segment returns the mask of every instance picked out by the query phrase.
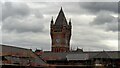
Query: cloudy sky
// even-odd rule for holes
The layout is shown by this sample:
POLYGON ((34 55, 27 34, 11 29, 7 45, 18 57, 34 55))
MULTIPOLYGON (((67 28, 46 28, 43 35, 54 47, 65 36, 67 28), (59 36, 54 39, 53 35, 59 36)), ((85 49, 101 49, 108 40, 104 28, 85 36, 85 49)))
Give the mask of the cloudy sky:
POLYGON ((7 44, 11 46, 14 46, 34 49, 39 48, 37 49, 50 50, 51 48, 50 28, 50 22, 53 15, 54 22, 60 10, 61 6, 62 6, 64 12, 67 20, 68 21, 71 17, 72 21, 72 30, 71 47, 72 49, 76 49, 77 47, 82 48, 86 51, 91 50, 118 50, 118 31, 119 33, 118 26, 118 3, 116 2, 1 2, 0 8, 1 6, 2 8, 2 17, 0 17, 2 25, 2 44, 7 44))

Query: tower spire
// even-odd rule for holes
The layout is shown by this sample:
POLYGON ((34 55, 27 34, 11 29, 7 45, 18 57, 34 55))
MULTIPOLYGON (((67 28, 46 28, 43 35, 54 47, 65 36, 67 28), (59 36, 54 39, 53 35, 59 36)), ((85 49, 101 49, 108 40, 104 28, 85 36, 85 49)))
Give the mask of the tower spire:
POLYGON ((61 7, 60 11, 63 11, 62 6, 61 7))
POLYGON ((61 8, 58 15, 56 20, 54 24, 53 23, 53 17, 51 20, 51 27, 50 31, 52 42, 51 41, 52 47, 52 52, 69 52, 70 46, 71 31, 71 25, 70 27, 68 22, 67 24, 67 21, 63 11, 62 6, 61 8))
POLYGON ((69 20, 69 25, 71 25, 71 17, 69 20))
POLYGON ((51 24, 52 26, 53 24, 54 20, 53 22, 53 17, 52 15, 51 24))
POLYGON ((60 11, 55 22, 55 25, 63 26, 64 25, 68 25, 67 22, 66 18, 63 11, 62 6, 60 10, 60 11))
POLYGON ((71 19, 70 17, 69 21, 69 25, 71 29, 72 28, 71 19))

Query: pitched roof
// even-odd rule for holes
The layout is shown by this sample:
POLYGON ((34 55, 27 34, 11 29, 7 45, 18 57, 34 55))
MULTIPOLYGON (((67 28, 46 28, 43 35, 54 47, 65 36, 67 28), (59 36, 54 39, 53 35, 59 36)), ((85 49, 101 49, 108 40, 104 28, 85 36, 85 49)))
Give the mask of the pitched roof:
POLYGON ((37 65, 35 66, 41 65, 45 65, 46 63, 39 57, 35 54, 33 52, 31 49, 28 49, 17 47, 5 45, 0 44, 0 46, 2 49, 2 51, 0 51, 0 56, 4 56, 7 60, 13 62, 9 64, 13 64, 17 62, 18 63, 22 63, 20 64, 24 66, 28 64, 28 60, 32 61, 30 62, 37 65), (25 61, 20 61, 23 60, 25 61))
POLYGON ((110 56, 110 58, 116 59, 120 59, 120 51, 109 51, 105 52, 110 56))
POLYGON ((61 26, 60 25, 62 26, 63 25, 68 25, 67 22, 66 18, 62 9, 62 7, 61 7, 60 11, 55 22, 55 25, 61 26))
POLYGON ((46 60, 62 60, 66 59, 71 60, 77 60, 75 59, 82 60, 86 60, 84 59, 88 60, 86 59, 99 58, 107 58, 116 59, 120 58, 119 53, 120 55, 120 51, 93 51, 87 52, 89 51, 85 52, 81 52, 77 51, 72 52, 58 53, 47 51, 46 51, 41 55, 41 59, 42 58, 46 60))
POLYGON ((94 56, 93 58, 110 58, 110 56, 104 51, 102 52, 101 52, 94 56))

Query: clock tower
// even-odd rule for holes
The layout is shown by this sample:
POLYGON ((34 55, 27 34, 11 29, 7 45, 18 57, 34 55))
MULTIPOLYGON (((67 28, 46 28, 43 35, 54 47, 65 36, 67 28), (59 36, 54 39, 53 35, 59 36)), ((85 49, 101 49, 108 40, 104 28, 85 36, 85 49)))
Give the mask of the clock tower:
POLYGON ((65 16, 63 11, 62 8, 61 8, 59 13, 55 22, 54 22, 52 17, 50 27, 51 41, 52 39, 51 45, 52 43, 52 49, 51 47, 52 51, 53 52, 69 52, 70 45, 71 31, 71 26, 72 28, 71 24, 71 20, 69 20, 69 25, 68 23, 65 16))

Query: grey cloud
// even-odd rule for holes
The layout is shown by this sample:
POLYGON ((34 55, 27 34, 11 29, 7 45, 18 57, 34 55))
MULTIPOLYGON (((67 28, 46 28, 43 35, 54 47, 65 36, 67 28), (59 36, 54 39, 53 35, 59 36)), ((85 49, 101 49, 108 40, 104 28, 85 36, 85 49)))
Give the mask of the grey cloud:
POLYGON ((90 50, 88 49, 93 50, 100 51, 105 49, 106 50, 111 50, 112 48, 113 47, 109 47, 105 45, 98 42, 90 44, 88 43, 89 44, 85 43, 87 44, 82 43, 77 46, 79 46, 85 49, 86 50, 90 50), (89 49, 88 47, 89 45, 89 49))
POLYGON ((18 47, 30 48, 35 49, 37 48, 40 49, 38 48, 46 50, 50 50, 50 46, 49 42, 50 42, 48 37, 44 35, 46 34, 42 33, 44 34, 40 33, 31 33, 33 32, 25 33, 16 33, 12 32, 8 33, 3 32, 2 39, 2 44, 7 44, 11 46, 12 45, 14 45, 18 47), (43 37, 44 36, 46 37, 43 37), (8 39, 9 38, 11 39, 8 39))
POLYGON ((104 10, 105 11, 110 11, 116 13, 118 13, 118 2, 89 2, 85 3, 80 3, 80 5, 83 9, 84 8, 89 12, 93 13, 94 14, 104 10))
POLYGON ((0 1, 0 21, 2 21, 2 3, 0 1))
POLYGON ((32 40, 27 39, 29 40, 22 39, 20 40, 22 41, 18 40, 12 42, 6 41, 3 40, 2 43, 5 43, 11 45, 9 46, 14 45, 18 47, 31 48, 34 50, 37 48, 38 49, 43 49, 47 51, 49 50, 50 52, 50 44, 45 42, 39 41, 41 42, 32 42, 32 40), (48 45, 49 45, 49 46, 48 47, 48 45))
POLYGON ((91 22, 90 21, 90 25, 98 25, 96 26, 106 30, 107 31, 119 31, 118 28, 118 18, 114 17, 108 13, 104 12, 101 12, 100 14, 99 12, 95 19, 91 22))
POLYGON ((26 4, 22 3, 19 3, 15 2, 17 3, 11 2, 4 2, 6 3, 2 3, 2 18, 3 20, 8 17, 13 16, 18 16, 16 15, 24 16, 29 15, 30 11, 30 9, 26 4))
POLYGON ((7 31, 10 32, 15 31, 20 33, 23 32, 42 32, 44 29, 44 27, 41 20, 33 18, 31 19, 28 18, 27 20, 27 18, 23 19, 23 22, 22 19, 10 17, 6 19, 5 20, 2 26, 2 29, 7 31), (33 19, 35 20, 32 20, 33 19))
MULTIPOLYGON (((77 40, 78 41, 74 40, 75 43, 72 44, 72 47, 78 47, 83 48, 85 50, 90 50, 88 49, 97 50, 104 50, 102 49, 108 50, 115 49, 113 47, 109 47, 106 45, 101 43, 100 40, 96 39, 93 40, 89 39, 90 40, 86 39, 82 40, 79 39, 79 41, 77 40), (75 45, 76 45, 77 46, 75 46, 75 45)), ((91 37, 92 37, 92 36, 91 35, 91 37)), ((102 40, 102 39, 101 38, 101 40, 102 40)))
POLYGON ((43 18, 44 17, 39 10, 35 10, 34 12, 33 10, 33 14, 38 18, 43 18))
MULTIPOLYGON (((102 11, 107 11, 113 13, 111 12, 117 13, 118 11, 118 3, 116 2, 78 2, 80 3, 76 2, 67 2, 63 3, 48 3, 47 4, 48 7, 42 8, 39 9, 43 9, 41 11, 46 14, 50 14, 48 15, 53 14, 57 14, 58 13, 61 6, 62 6, 64 11, 66 14, 66 15, 69 14, 70 15, 71 14, 76 15, 74 14, 79 15, 83 14, 87 15, 92 14, 93 15, 94 13, 94 15, 102 11), (47 9, 50 8, 52 9, 47 9), (54 4, 54 6, 52 5, 54 4), (52 8, 54 7, 54 9, 52 8), (47 10, 44 10, 45 9, 47 10)), ((44 5, 46 5, 45 3, 44 5)))
MULTIPOLYGON (((27 16, 25 17, 21 15, 23 14, 9 15, 8 13, 7 17, 8 15, 10 16, 5 19, 4 20, 3 27, 3 31, 10 31, 3 34, 3 43, 10 44, 12 45, 13 43, 15 46, 19 46, 23 47, 24 46, 28 48, 43 48, 45 50, 50 50, 50 45, 51 47, 50 40, 51 42, 50 37, 49 30, 50 20, 52 15, 53 15, 55 19, 59 11, 61 6, 63 7, 63 10, 65 13, 66 18, 70 16, 73 17, 72 20, 72 26, 73 24, 72 33, 72 40, 76 43, 71 43, 71 46, 75 47, 75 45, 79 46, 87 50, 89 48, 91 48, 93 50, 99 50, 104 49, 109 50, 114 50, 114 48, 112 48, 106 44, 102 44, 102 43, 98 41, 104 40, 115 39, 116 41, 116 37, 115 34, 117 33, 112 34, 108 32, 104 31, 103 32, 99 31, 99 29, 94 28, 86 22, 90 22, 86 19, 81 17, 82 21, 79 18, 80 15, 82 14, 89 15, 85 13, 88 13, 90 14, 95 12, 89 12, 90 10, 90 9, 88 10, 84 8, 81 8, 78 3, 72 3, 74 2, 69 3, 63 3, 59 4, 53 3, 48 4, 44 3, 38 3, 36 7, 36 4, 29 4, 30 9, 29 13, 30 11, 29 17, 26 13, 27 16), (24 34, 22 36, 18 35, 20 34, 24 34), (18 32, 13 32, 13 31, 17 31, 18 32), (13 33, 11 36, 10 33, 13 33), (4 34, 8 34, 7 36, 4 34), (86 23, 83 25, 81 24, 86 23), (11 40, 7 39, 10 38, 11 40), (33 7, 35 8, 30 8, 33 7), (75 28, 78 27, 80 28, 75 28), (103 33, 106 32, 105 34, 103 33), (41 33, 43 34, 38 34, 41 33), (34 36, 32 35, 35 34, 34 36), (43 17, 44 16, 46 17, 43 17), (77 25, 78 24, 80 25, 77 25), (43 32, 44 31, 46 32, 43 32), (19 34, 16 34, 17 33, 19 34), (25 34, 26 33, 28 34, 25 34)), ((114 24, 109 21, 113 21, 115 19, 113 17, 109 17, 110 19, 103 22, 101 25, 108 24, 112 27, 111 23, 114 24), (112 18, 113 18, 113 20, 111 20, 112 18), (107 23, 105 22, 107 21, 107 23)), ((96 25, 101 26, 93 21, 95 23, 91 25, 96 25)), ((87 3, 82 3, 85 5, 87 5, 87 3)), ((96 20, 97 23, 97 21, 101 22, 98 20, 96 20)), ((104 28, 107 29, 108 27, 104 28)), ((103 9, 99 10, 102 11, 102 10, 103 9)), ((109 16, 104 16, 107 17, 109 16)), ((106 9, 105 11, 107 11, 106 9)), ((15 8, 15 5, 14 6, 15 8)), ((102 13, 101 14, 102 16, 102 13)), ((95 14, 94 15, 95 17, 95 14)))
MULTIPOLYGON (((75 2, 61 2, 63 3, 59 2, 54 2, 56 3, 51 2, 47 3, 49 2, 45 3, 39 3, 38 1, 37 5, 43 5, 48 7, 41 8, 37 9, 39 10, 43 13, 48 15, 52 15, 56 16, 56 14, 58 14, 61 7, 62 7, 65 14, 67 15, 68 14, 72 14, 70 13, 74 14, 78 14, 76 15, 81 14, 86 12, 81 8, 79 7, 79 3, 75 2), (73 9, 75 10, 72 10, 73 9)), ((35 2, 35 4, 36 4, 36 3, 35 2)))
MULTIPOLYGON (((92 26, 83 26, 83 27, 75 25, 77 26, 73 27, 72 39, 73 43, 72 41, 72 47, 76 47, 74 46, 77 45, 76 48, 78 45, 78 47, 86 49, 84 50, 89 50, 89 48, 93 50, 103 50, 103 49, 107 50, 111 50, 111 49, 115 50, 117 48, 111 47, 108 45, 101 42, 101 41, 108 40, 117 40, 118 36, 119 35, 114 35, 108 32, 104 31, 100 31, 100 30, 95 28, 92 26), (80 28, 74 28, 76 27, 82 27, 80 28), (75 30, 75 29, 79 29, 80 30, 75 30)), ((114 31, 113 33, 115 34, 114 31)))
POLYGON ((120 30, 120 23, 118 21, 117 28, 119 32, 120 30))
POLYGON ((112 32, 120 31, 120 29, 117 27, 120 27, 120 25, 116 22, 118 21, 111 23, 112 24, 107 24, 106 30, 109 31, 114 31, 112 32))
POLYGON ((3 11, 2 16, 3 22, 2 29, 5 31, 11 32, 13 31, 21 33, 22 32, 42 32, 44 29, 43 20, 42 21, 43 16, 40 11, 36 10, 38 9, 33 9, 29 7, 26 3, 11 2, 4 2, 6 3, 2 3, 2 10, 3 8, 2 13, 3 11))
POLYGON ((93 22, 89 23, 92 24, 101 25, 107 23, 111 23, 115 18, 108 13, 104 12, 100 12, 102 13, 99 13, 96 17, 93 22))

